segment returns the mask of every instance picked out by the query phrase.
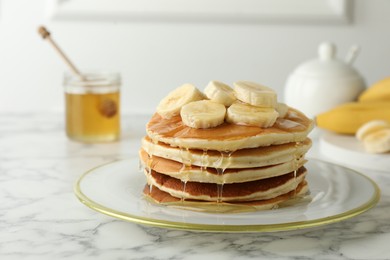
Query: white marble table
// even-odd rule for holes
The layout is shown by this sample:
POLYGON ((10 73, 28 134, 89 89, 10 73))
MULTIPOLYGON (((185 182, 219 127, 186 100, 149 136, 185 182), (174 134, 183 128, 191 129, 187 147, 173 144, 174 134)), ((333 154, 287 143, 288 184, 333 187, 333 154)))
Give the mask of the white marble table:
MULTIPOLYGON (((136 156, 146 117, 128 116, 123 118, 123 138, 120 142, 108 144, 90 145, 73 142, 66 138, 63 131, 62 114, 27 114, 0 114, 0 259, 120 259, 284 259, 390 259, 390 172, 362 171, 376 181, 382 190, 382 196, 378 205, 366 213, 345 221, 320 227, 296 231, 269 233, 206 233, 172 230, 143 226, 115 219, 92 210, 80 203, 73 193, 73 184, 82 173, 95 166, 118 159, 136 156)), ((314 145, 311 156, 323 158, 314 145)))

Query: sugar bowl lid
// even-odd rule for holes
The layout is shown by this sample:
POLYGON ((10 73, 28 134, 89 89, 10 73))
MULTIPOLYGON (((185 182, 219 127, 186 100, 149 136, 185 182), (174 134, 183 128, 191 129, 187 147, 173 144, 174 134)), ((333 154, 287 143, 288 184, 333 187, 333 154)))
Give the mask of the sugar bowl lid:
POLYGON ((340 60, 336 56, 336 46, 332 43, 328 42, 324 42, 319 45, 318 50, 318 58, 316 59, 305 62, 296 68, 293 74, 297 76, 310 77, 322 78, 326 77, 339 78, 343 78, 360 77, 360 75, 356 69, 352 65, 359 51, 359 47, 355 45, 350 48, 349 52, 345 61, 340 60))

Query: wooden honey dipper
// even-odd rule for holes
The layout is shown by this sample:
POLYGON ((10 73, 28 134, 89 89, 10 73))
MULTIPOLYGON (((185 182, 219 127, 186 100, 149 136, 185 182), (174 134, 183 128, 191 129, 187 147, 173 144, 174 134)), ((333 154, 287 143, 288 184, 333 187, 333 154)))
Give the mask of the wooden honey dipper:
POLYGON ((38 33, 42 36, 42 38, 48 41, 54 48, 61 57, 69 67, 73 74, 74 74, 83 81, 87 80, 84 77, 80 72, 65 54, 54 41, 51 37, 50 33, 44 26, 40 26, 38 29, 38 33))
MULTIPOLYGON (((57 52, 69 67, 73 74, 78 77, 81 81, 86 82, 87 80, 80 72, 65 54, 54 41, 51 37, 49 32, 44 26, 40 26, 38 29, 39 34, 52 45, 57 52)), ((107 98, 102 101, 98 108, 99 112, 104 116, 109 118, 114 116, 117 114, 118 110, 118 105, 112 100, 107 98)))

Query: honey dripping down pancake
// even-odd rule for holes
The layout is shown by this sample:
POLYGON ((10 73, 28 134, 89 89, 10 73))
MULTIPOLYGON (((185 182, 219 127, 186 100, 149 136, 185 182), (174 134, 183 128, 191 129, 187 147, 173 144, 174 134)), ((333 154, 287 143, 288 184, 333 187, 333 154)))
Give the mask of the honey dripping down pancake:
POLYGON ((306 159, 303 157, 297 157, 297 159, 273 165, 269 165, 260 167, 234 168, 232 167, 226 168, 221 175, 221 168, 200 167, 202 166, 193 165, 187 166, 180 162, 171 160, 165 158, 154 156, 150 157, 142 148, 139 153, 140 154, 141 164, 151 170, 173 177, 182 181, 187 181, 211 183, 221 184, 245 182, 273 177, 285 174, 293 171, 302 166, 306 163, 306 159))
POLYGON ((296 143, 295 142, 278 145, 243 149, 232 152, 223 152, 212 150, 186 149, 171 146, 160 142, 158 143, 154 143, 146 136, 142 141, 142 148, 148 155, 161 157, 183 163, 189 165, 195 165, 204 167, 223 168, 241 168, 258 167, 277 164, 287 162, 301 157, 308 151, 311 146, 311 140, 307 138, 304 141, 296 143))
POLYGON ((222 185, 213 183, 187 182, 183 189, 183 182, 178 179, 153 171, 145 173, 147 177, 148 184, 170 194, 171 196, 185 199, 209 201, 249 201, 269 199, 276 197, 288 192, 295 190, 299 183, 303 181, 306 174, 306 169, 302 167, 297 171, 296 175, 292 172, 279 176, 253 181, 238 183, 224 184, 222 185), (222 189, 220 193, 218 193, 218 188, 222 189))
POLYGON ((306 162, 305 155, 311 146, 311 141, 307 136, 313 127, 313 122, 301 112, 282 103, 278 103, 276 92, 269 88, 253 82, 239 81, 234 83, 234 89, 222 82, 212 81, 205 88, 203 93, 191 84, 184 84, 167 95, 158 105, 155 113, 146 126, 147 136, 143 137, 139 156, 146 178, 144 193, 145 198, 152 203, 198 211, 231 213, 275 208, 282 204, 287 205, 308 194, 308 183, 304 180, 308 170, 303 166, 306 162))
POLYGON ((306 195, 308 192, 308 186, 306 181, 302 181, 295 190, 271 199, 254 201, 244 201, 240 202, 228 201, 230 202, 223 201, 218 203, 206 201, 188 200, 184 200, 172 196, 168 193, 155 188, 151 188, 147 183, 145 186, 143 192, 147 200, 161 205, 189 210, 216 213, 238 213, 262 210, 266 210, 279 208, 285 205, 288 206, 295 203, 306 202, 312 200, 306 195))

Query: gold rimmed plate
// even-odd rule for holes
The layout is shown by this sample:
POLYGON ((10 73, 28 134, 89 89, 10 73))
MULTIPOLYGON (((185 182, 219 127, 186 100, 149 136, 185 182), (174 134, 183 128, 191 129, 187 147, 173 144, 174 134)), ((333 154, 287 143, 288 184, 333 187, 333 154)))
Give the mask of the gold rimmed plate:
POLYGON ((83 204, 101 213, 123 220, 140 224, 160 227, 209 232, 267 232, 293 230, 318 226, 333 223, 357 216, 375 206, 381 196, 378 186, 370 179, 364 175, 347 168, 318 160, 310 159, 306 166, 308 173, 307 179, 309 186, 311 200, 304 200, 295 204, 271 210, 226 214, 222 214, 192 211, 152 204, 143 197, 142 192, 145 182, 145 177, 138 169, 139 161, 138 157, 125 160, 117 161, 94 168, 82 175, 75 184, 74 189, 76 195, 83 204))

